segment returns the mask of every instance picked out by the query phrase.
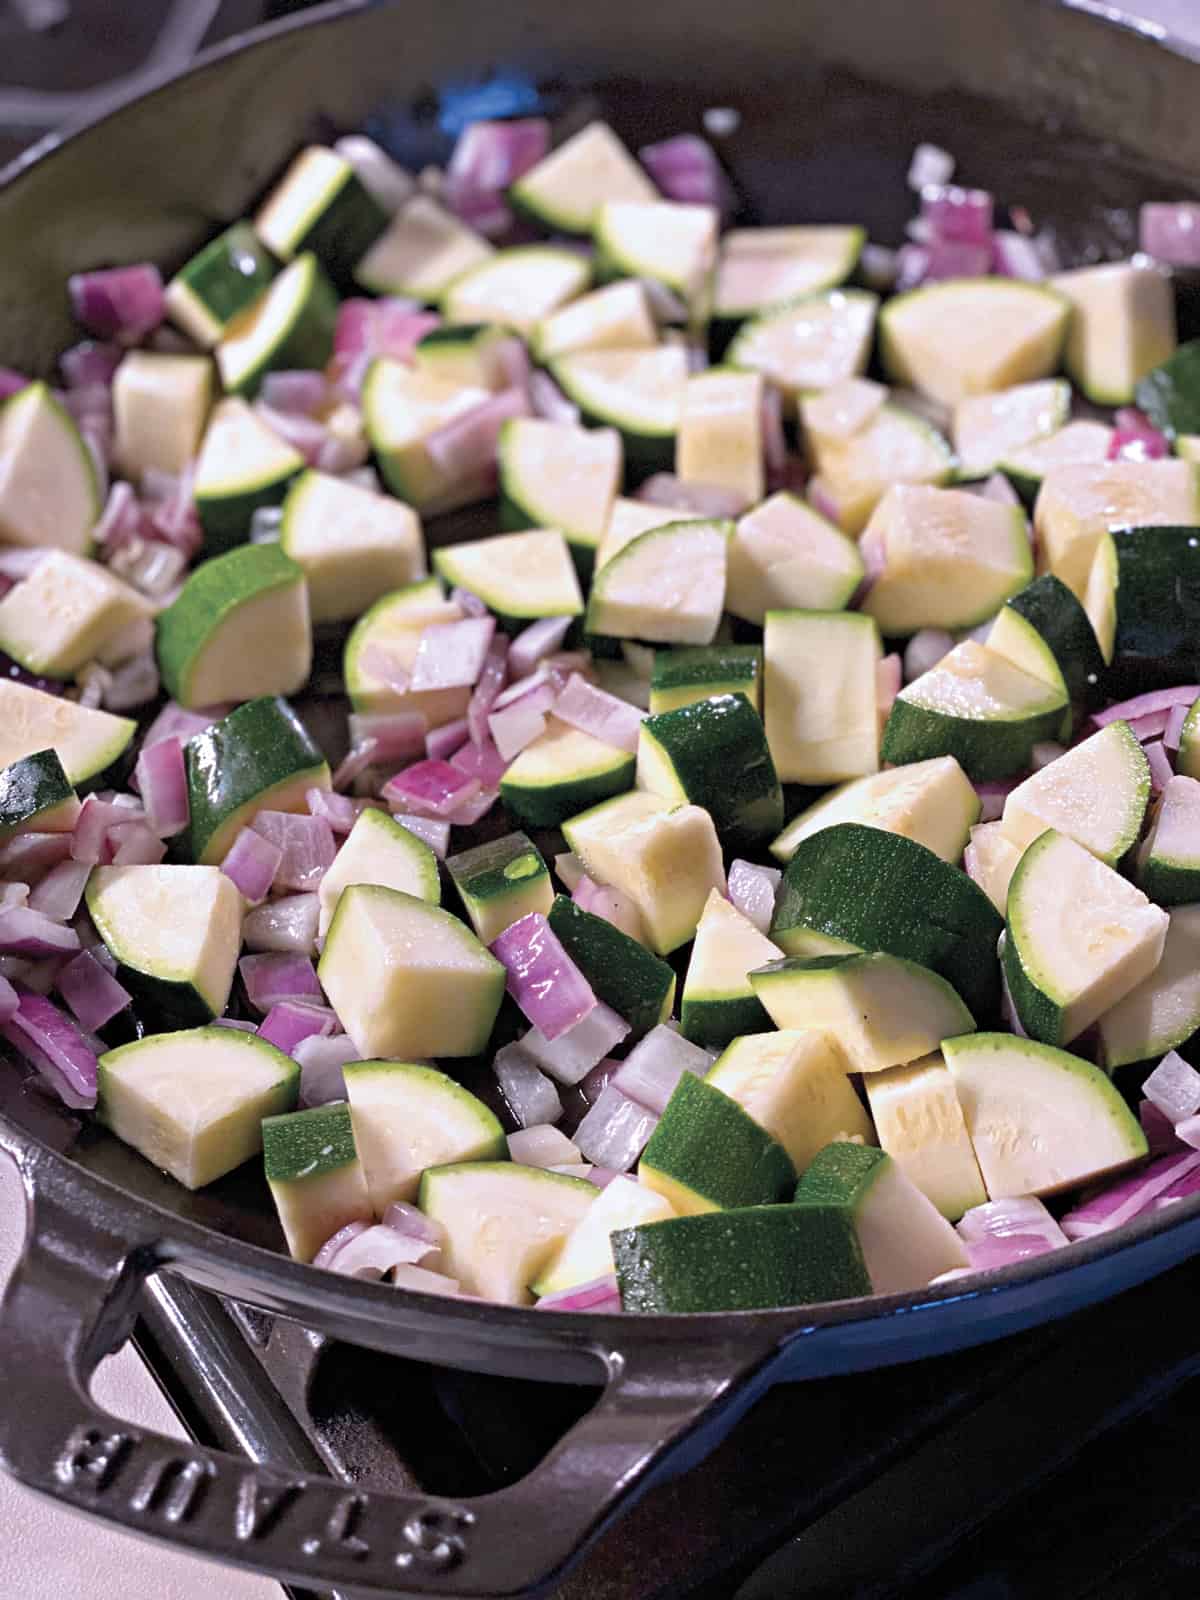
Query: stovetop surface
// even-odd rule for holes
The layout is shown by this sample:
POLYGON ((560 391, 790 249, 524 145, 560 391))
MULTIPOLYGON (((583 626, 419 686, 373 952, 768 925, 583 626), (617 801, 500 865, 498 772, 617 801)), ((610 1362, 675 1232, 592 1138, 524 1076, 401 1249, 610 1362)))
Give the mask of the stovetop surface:
MULTIPOLYGON (((684 1478, 657 1488, 608 1532, 557 1593, 564 1600, 982 1600, 1184 1599, 1200 1595, 1200 1506, 1195 1487, 1200 1395, 1200 1337, 1196 1334, 1200 1265, 1194 1264, 1061 1324, 981 1349, 870 1374, 778 1387, 762 1399, 707 1461, 684 1478)), ((149 1290, 138 1344, 185 1422, 200 1438, 308 1470, 332 1469, 348 1479, 457 1495, 486 1492, 525 1473, 591 1402, 591 1391, 458 1373, 333 1346, 167 1279, 149 1290)), ((112 0, 12 0, 0 6, 0 58, 8 89, 0 89, 0 160, 52 127, 58 105, 41 94, 87 93, 140 67, 300 7, 292 0, 187 0, 187 4, 112 4, 112 0)))

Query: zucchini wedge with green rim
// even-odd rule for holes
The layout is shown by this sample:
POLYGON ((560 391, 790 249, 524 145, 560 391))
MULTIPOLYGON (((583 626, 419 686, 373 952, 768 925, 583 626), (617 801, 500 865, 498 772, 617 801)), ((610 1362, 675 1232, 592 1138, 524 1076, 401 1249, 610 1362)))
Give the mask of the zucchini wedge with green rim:
POLYGON ((1166 914, 1148 900, 1144 894, 1076 842, 1048 829, 1024 853, 1009 885, 1003 965, 1014 1008, 1027 1034, 1048 1044, 1067 1045, 1153 972, 1161 959, 1168 922, 1166 914))

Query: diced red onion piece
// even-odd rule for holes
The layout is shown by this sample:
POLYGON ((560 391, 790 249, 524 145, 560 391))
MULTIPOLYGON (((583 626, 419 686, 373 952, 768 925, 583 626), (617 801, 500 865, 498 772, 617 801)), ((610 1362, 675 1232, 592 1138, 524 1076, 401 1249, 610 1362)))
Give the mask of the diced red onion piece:
POLYGON ((412 759, 423 752, 428 723, 422 713, 409 711, 373 713, 352 713, 349 719, 349 732, 352 746, 358 746, 369 740, 374 742, 376 758, 381 765, 387 766, 412 759))
POLYGON ((1114 704, 1092 715, 1092 721, 1099 728, 1117 720, 1134 721, 1141 717, 1160 711, 1168 711, 1175 705, 1190 706, 1200 695, 1200 685, 1193 684, 1166 689, 1154 690, 1114 704))
POLYGON ((152 652, 148 652, 124 661, 113 669, 103 695, 103 705, 108 711, 123 712, 144 706, 156 698, 160 688, 160 679, 156 660, 152 652))
MULTIPOLYGON (((0 573, 14 582, 21 582, 33 574, 48 552, 39 548, 14 547, 0 550, 0 573)), ((12 669, 18 666, 9 656, 3 655, 3 676, 14 676, 12 669)), ((29 683, 42 681, 29 677, 29 683)))
POLYGON ((1200 1073, 1173 1049, 1165 1055, 1143 1083, 1143 1095, 1175 1124, 1200 1112, 1200 1073))
POLYGON ((1185 708, 1173 707, 1169 710, 1163 708, 1130 720, 1128 725, 1140 742, 1144 743, 1164 735, 1171 713, 1185 708))
POLYGON ((224 705, 195 711, 182 708, 173 701, 169 701, 151 724, 142 740, 143 751, 163 739, 174 736, 186 743, 194 734, 204 731, 226 715, 231 708, 224 705))
POLYGON ((616 1179, 625 1175, 615 1169, 598 1165, 594 1163, 590 1166, 587 1180, 599 1189, 603 1189, 616 1179))
POLYGON ((635 902, 625 893, 610 886, 595 883, 585 872, 580 877, 572 893, 573 900, 585 911, 602 918, 631 938, 643 944, 648 944, 648 937, 643 918, 635 902))
POLYGON ((7 1023, 15 1016, 19 1006, 19 998, 16 990, 6 977, 0 975, 0 1024, 7 1023))
POLYGON ((459 607, 464 616, 468 617, 481 618, 489 614, 488 607, 482 598, 462 586, 455 585, 451 590, 449 598, 450 603, 459 607))
POLYGON ((1152 792, 1156 794, 1161 793, 1175 774, 1170 759, 1163 745, 1159 740, 1144 745, 1144 750, 1150 770, 1152 792))
POLYGON ((283 858, 282 848, 250 827, 242 827, 221 864, 221 870, 233 883, 245 900, 252 906, 261 904, 267 898, 283 858))
POLYGON ((1113 421, 1113 432, 1108 451, 1108 460, 1122 459, 1143 461, 1165 459, 1171 455, 1171 446, 1166 436, 1150 423, 1149 419, 1137 408, 1126 407, 1116 410, 1113 421))
POLYGON ((495 466, 499 431, 507 420, 531 414, 525 392, 515 387, 501 391, 458 415, 426 437, 424 444, 426 455, 436 471, 452 484, 471 482, 482 470, 495 466))
POLYGON ((650 1031, 629 1054, 613 1080, 614 1085, 626 1096, 658 1115, 662 1114, 682 1075, 687 1071, 702 1077, 712 1067, 714 1056, 661 1023, 650 1031))
POLYGON ((608 744, 636 755, 643 714, 627 702, 592 685, 575 673, 554 705, 554 714, 560 720, 608 744))
POLYGON ((563 684, 556 683, 554 671, 550 663, 553 658, 548 657, 530 674, 511 683, 499 693, 494 704, 494 710, 503 709, 530 696, 538 696, 538 710, 550 710, 563 684))
POLYGON ((997 276, 1027 281, 1042 281, 1047 275, 1046 263, 1036 241, 1014 230, 997 230, 993 238, 992 261, 992 272, 997 276))
POLYGON ((265 810, 256 815, 252 824, 254 830, 281 848, 281 860, 274 879, 275 888, 302 890, 315 890, 336 856, 336 846, 330 824, 323 817, 265 810))
POLYGON ((372 1278, 383 1276, 398 1266, 415 1266, 430 1256, 437 1249, 428 1241, 378 1223, 344 1245, 333 1261, 331 1270, 347 1275, 372 1278))
POLYGON ((313 1036, 328 1037, 336 1027, 336 1019, 332 1011, 325 1007, 285 1000, 273 1005, 258 1028, 258 1035, 274 1045, 288 1055, 292 1055, 296 1046, 304 1040, 313 1036))
POLYGON ((784 430, 782 393, 775 384, 764 381, 761 408, 761 425, 764 464, 769 484, 782 488, 788 460, 787 444, 784 430))
POLYGON ((1200 1151, 1188 1151, 1160 1157, 1135 1172, 1108 1185, 1099 1193, 1064 1216, 1061 1224, 1064 1234, 1070 1239, 1082 1239, 1111 1231, 1127 1223, 1151 1207, 1152 1202, 1180 1179, 1200 1166, 1200 1151))
POLYGON ((520 1164, 548 1169, 568 1163, 577 1163, 579 1159, 578 1149, 562 1131, 548 1123, 529 1125, 507 1137, 510 1159, 520 1164))
MULTIPOLYGON (((332 773, 331 784, 334 791, 340 791, 352 785, 357 787, 359 778, 373 769, 376 762, 378 746, 375 740, 368 739, 361 743, 354 745, 332 773)), ((309 807, 312 814, 321 815, 320 810, 309 807)), ((343 798, 338 793, 335 798, 343 798)))
POLYGON ((259 393, 266 406, 277 412, 313 417, 321 413, 328 403, 328 385, 324 373, 314 370, 294 370, 269 371, 264 378, 259 393))
POLYGON ((82 951, 64 965, 58 975, 56 983, 59 994, 74 1014, 81 1027, 93 1034, 132 1003, 132 997, 124 988, 89 951, 82 951))
POLYGON ((66 1104, 73 1109, 91 1109, 95 1106, 97 1089, 97 1057, 76 1024, 44 997, 23 989, 18 991, 18 1008, 8 1021, 0 1025, 0 1034, 27 1060, 39 1070, 66 1104))
POLYGON ((658 1117, 639 1103, 625 1096, 614 1084, 610 1084, 582 1119, 575 1133, 575 1142, 581 1153, 592 1163, 623 1173, 628 1171, 640 1155, 658 1122, 658 1117))
POLYGON ((981 803, 981 809, 979 821, 983 823, 997 820, 1002 816, 1007 797, 1022 779, 1014 778, 1005 780, 997 780, 976 784, 975 787, 981 803))
POLYGON ((546 684, 546 694, 549 704, 535 692, 491 713, 487 720, 493 742, 505 762, 511 761, 546 731, 545 712, 556 702, 557 696, 551 685, 546 684))
POLYGON ((958 1234, 969 1244, 992 1238, 1041 1236, 1050 1248, 1059 1248, 1069 1243, 1057 1222, 1041 1200, 1035 1197, 1021 1196, 991 1201, 969 1209, 957 1224, 958 1234))
POLYGON ((967 1250, 972 1270, 994 1270, 1050 1253, 1055 1248, 1041 1234, 1021 1234, 1017 1233, 998 1237, 986 1237, 967 1244, 967 1250))
POLYGON ((400 1234, 424 1243, 434 1249, 442 1249, 446 1240, 445 1230, 438 1222, 427 1216, 416 1206, 407 1202, 394 1201, 387 1206, 381 1220, 383 1226, 390 1228, 400 1234))
POLYGON ((27 375, 11 368, 0 367, 0 401, 5 400, 27 387, 31 381, 27 375))
POLYGON ((461 746, 450 758, 450 764, 468 776, 476 778, 484 791, 497 789, 509 764, 489 737, 482 744, 468 743, 461 746))
POLYGON ((429 760, 449 760, 453 755, 467 740, 469 731, 467 717, 456 719, 437 728, 429 730, 424 739, 424 753, 429 760))
MULTIPOLYGON (((28 884, 21 882, 0 882, 0 910, 21 906, 29 903, 30 895, 30 888, 28 884)), ((40 906, 35 908, 45 911, 46 907, 40 906)))
POLYGON ((686 480, 665 472, 652 475, 636 491, 635 498, 642 502, 666 506, 675 510, 687 510, 699 518, 726 518, 740 516, 747 508, 749 503, 744 495, 723 485, 686 480))
POLYGON ((528 1019, 548 1043, 558 1040, 589 1015, 599 1003, 592 989, 541 913, 533 911, 507 927, 489 948, 507 970, 507 990, 528 1019))
POLYGON ((610 1275, 584 1284, 578 1284, 543 1296, 537 1301, 536 1309, 547 1311, 588 1313, 595 1314, 614 1314, 624 1311, 615 1277, 610 1275))
POLYGON ((897 253, 896 292, 902 292, 917 287, 926 280, 930 264, 930 250, 924 245, 910 241, 903 244, 897 253))
POLYGON ((544 118, 525 118, 508 121, 481 120, 468 124, 460 134, 446 169, 443 197, 447 206, 466 221, 478 228, 479 219, 499 210, 508 212, 503 198, 510 185, 544 158, 550 147, 550 125, 544 118))
POLYGON ((711 206, 726 216, 732 210, 733 198, 729 182, 711 144, 699 136, 685 133, 638 149, 638 156, 665 197, 675 202, 711 206))
POLYGON ((1163 742, 1166 748, 1173 752, 1177 752, 1181 746, 1183 728, 1188 715, 1188 708, 1180 705, 1171 708, 1163 735, 1163 742))
POLYGON ((553 859, 554 869, 560 880, 572 894, 586 875, 581 860, 572 852, 564 852, 555 855, 553 859))
POLYGON ((493 1062, 493 1069, 507 1104, 517 1122, 523 1127, 554 1123, 562 1117, 563 1107, 555 1085, 518 1043, 511 1043, 497 1052, 493 1062))
POLYGON ((178 736, 173 735, 159 740, 141 752, 136 765, 137 786, 150 826, 160 838, 172 837, 185 829, 190 821, 187 780, 182 744, 178 736))
POLYGON ((80 939, 73 929, 28 906, 16 906, 0 911, 0 953, 38 959, 70 954, 80 949, 80 939))
POLYGON ((1193 202, 1150 202, 1142 205, 1139 216, 1139 238, 1141 250, 1158 261, 1176 267, 1200 267, 1200 206, 1193 202))
POLYGON ((911 682, 933 668, 954 646, 953 636, 944 630, 934 629, 922 629, 911 637, 905 649, 903 661, 905 681, 911 682))
POLYGON ((59 971, 66 958, 60 956, 43 959, 28 959, 13 955, 0 955, 0 974, 16 986, 21 986, 42 997, 48 996, 53 988, 59 971))
POLYGON ((575 1086, 589 1106, 596 1101, 620 1068, 621 1063, 613 1058, 607 1056, 595 1065, 575 1086))
POLYGON ((92 530, 93 541, 104 549, 105 557, 140 534, 143 524, 143 513, 131 485, 125 481, 118 481, 111 486, 101 517, 92 530))
POLYGON ((582 1081, 630 1033, 629 1025, 607 1005, 599 1002, 587 1015, 564 1033, 550 1041, 536 1025, 520 1041, 522 1050, 557 1081, 569 1086, 582 1081))
POLYGON ((390 804, 395 803, 421 815, 452 820, 454 813, 479 794, 481 786, 477 779, 470 777, 448 762, 425 760, 417 763, 388 780, 383 790, 383 798, 390 804))
POLYGON ((992 244, 994 202, 991 194, 983 190, 962 188, 954 185, 931 184, 923 189, 921 195, 921 217, 928 226, 930 241, 956 243, 990 249, 992 244))
POLYGON ((310 467, 315 467, 329 436, 324 421, 295 412, 283 411, 271 406, 263 398, 254 402, 254 409, 261 421, 283 440, 300 453, 310 467))
POLYGON ((524 629, 513 639, 508 655, 508 670, 513 679, 520 679, 532 674, 542 662, 559 650, 569 630, 572 619, 568 617, 553 617, 538 620, 524 629))
POLYGON ((317 975, 310 959, 301 955, 271 953, 243 956, 239 962, 239 971, 251 1004, 264 1015, 282 1000, 310 998, 321 1005, 323 998, 317 975))
POLYGON ((142 817, 115 823, 108 829, 108 837, 112 850, 112 865, 158 865, 165 859, 166 847, 162 840, 142 817))
POLYGON ((530 375, 528 386, 529 401, 533 414, 546 420, 578 425, 581 419, 580 410, 564 393, 548 374, 535 369, 530 375))
POLYGON ((876 692, 878 713, 882 718, 889 714, 902 685, 902 659, 898 653, 892 653, 882 658, 877 664, 876 673, 876 692))
POLYGON ((115 338, 125 345, 137 343, 162 322, 166 310, 160 270, 150 262, 135 265, 72 275, 67 282, 74 316, 91 333, 102 339, 115 338))
POLYGON ((431 625, 422 630, 410 678, 411 688, 416 692, 474 685, 483 668, 495 629, 495 618, 486 616, 465 618, 459 621, 431 625))
POLYGON ((1178 1150, 1182 1147, 1174 1123, 1150 1100, 1142 1099, 1139 1104, 1139 1120, 1148 1142, 1150 1156, 1155 1156, 1178 1150))
POLYGON ((1174 1131, 1178 1140, 1193 1149, 1200 1149, 1200 1114, 1190 1116, 1179 1121, 1175 1126, 1174 1131))
POLYGON ((322 1269, 329 1269, 333 1261, 344 1245, 366 1232, 371 1225, 365 1221, 354 1221, 337 1230, 320 1248, 313 1259, 312 1265, 322 1269))
POLYGON ((243 940, 252 951, 310 955, 314 954, 319 918, 319 901, 316 893, 306 893, 281 898, 251 910, 243 920, 243 940))
POLYGON ((75 860, 93 865, 111 862, 114 852, 109 839, 110 830, 117 824, 131 820, 129 811, 112 803, 105 802, 92 793, 86 797, 77 818, 71 839, 70 852, 75 860))
POLYGON ((954 156, 942 148, 930 143, 920 143, 915 148, 911 157, 906 181, 909 187, 918 193, 929 187, 949 184, 954 174, 956 162, 954 156))
POLYGON ((442 1273, 414 1265, 399 1265, 392 1271, 391 1282, 395 1289, 469 1299, 479 1298, 463 1294, 458 1280, 442 1273))
MULTIPOLYGON (((1151 1210, 1157 1212, 1169 1207, 1200 1192, 1200 1164, 1183 1173, 1168 1189, 1155 1197, 1151 1210)), ((1189 1128, 1193 1137, 1189 1141, 1194 1146, 1200 1138, 1200 1118, 1195 1118, 1180 1126, 1189 1128)))
POLYGON ((335 834, 349 834, 363 808, 363 804, 344 795, 314 786, 306 791, 306 801, 311 815, 322 818, 330 827, 335 834))
POLYGON ((304 1109, 347 1099, 343 1069, 346 1064, 359 1059, 358 1052, 347 1034, 340 1033, 332 1036, 313 1034, 295 1044, 291 1053, 300 1067, 299 1106, 304 1109))
POLYGON ((29 885, 49 868, 72 855, 73 835, 68 833, 52 833, 30 832, 17 835, 0 845, 0 877, 14 878, 29 885))
POLYGON ((775 897, 782 875, 779 869, 764 867, 739 859, 732 863, 729 870, 727 885, 730 901, 764 934, 768 933, 774 912, 775 897))
POLYGON ((51 868, 28 896, 29 907, 57 922, 68 922, 76 915, 91 869, 90 864, 67 860, 51 868))
POLYGON ((682 325, 689 321, 689 310, 685 301, 664 283, 658 279, 648 277, 638 279, 645 294, 652 315, 658 323, 682 325))
POLYGON ((68 389, 109 388, 125 352, 122 347, 114 343, 84 340, 69 348, 59 359, 59 366, 68 389))
POLYGON ((439 859, 445 859, 449 845, 451 824, 449 822, 413 815, 400 814, 394 820, 427 843, 439 859))
POLYGON ((510 647, 508 637, 502 633, 494 633, 483 661, 468 707, 464 739, 468 736, 478 746, 490 741, 487 719, 508 678, 510 647))

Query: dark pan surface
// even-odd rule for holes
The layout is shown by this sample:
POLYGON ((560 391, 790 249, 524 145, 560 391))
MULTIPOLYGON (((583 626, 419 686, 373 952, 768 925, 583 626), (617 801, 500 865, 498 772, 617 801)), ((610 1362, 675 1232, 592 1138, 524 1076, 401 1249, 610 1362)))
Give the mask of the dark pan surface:
MULTIPOLYGON (((733 106, 741 127, 719 143, 748 222, 865 221, 874 240, 898 244, 912 204, 903 179, 912 147, 920 139, 943 143, 959 157, 959 174, 1056 228, 1066 259, 1083 262, 1129 251, 1137 206, 1145 197, 1196 192, 1183 170, 1200 173, 1200 120, 1191 115, 1195 69, 1156 46, 1048 4, 928 0, 922 5, 803 3, 660 5, 639 16, 635 40, 620 5, 570 15, 545 0, 513 9, 454 2, 432 11, 388 5, 328 6, 329 22, 304 22, 243 53, 216 51, 214 60, 35 161, 17 163, 0 193, 0 317, 5 361, 50 374, 56 353, 72 338, 63 284, 73 269, 149 256, 171 268, 220 225, 247 210, 302 140, 367 126, 413 165, 446 157, 445 89, 514 81, 569 124, 602 114, 633 144, 698 126, 705 106, 733 106), (938 30, 944 45, 934 54, 920 41, 938 30)), ((220 1235, 278 1251, 282 1242, 264 1182, 255 1162, 199 1194, 189 1194, 99 1127, 54 1104, 18 1065, 0 1061, 0 1108, 10 1121, 127 1194, 220 1235)), ((333 701, 315 708, 314 731, 333 744, 338 724, 333 701)), ((475 514, 429 532, 434 543, 480 527, 475 514)), ((501 1109, 490 1072, 467 1072, 471 1086, 501 1109)), ((336 677, 337 649, 330 643, 325 678, 336 677)))

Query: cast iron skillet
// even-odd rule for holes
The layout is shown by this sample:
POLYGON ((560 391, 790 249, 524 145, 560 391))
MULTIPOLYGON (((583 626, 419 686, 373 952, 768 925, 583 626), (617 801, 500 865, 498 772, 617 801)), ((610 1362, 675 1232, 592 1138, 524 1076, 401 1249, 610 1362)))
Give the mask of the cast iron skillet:
MULTIPOLYGON (((15 1066, 0 1063, 0 1145, 19 1162, 30 1203, 29 1241, 0 1309, 0 1460, 27 1485, 135 1531, 292 1581, 379 1597, 403 1590, 482 1598, 543 1589, 648 1481, 700 1458, 767 1384, 911 1360, 986 1340, 1069 1312, 1159 1274, 1200 1247, 1200 1199, 1064 1254, 915 1294, 771 1312, 675 1317, 580 1317, 449 1301, 321 1274, 282 1257, 261 1184, 249 1171, 191 1197, 114 1140, 54 1107, 15 1066), (292 1476, 145 1432, 103 1413, 87 1393, 93 1367, 129 1335, 142 1281, 159 1267, 350 1342, 450 1365, 605 1386, 597 1405, 525 1481, 464 1504, 292 1476)), ((245 212, 292 152, 312 134, 385 123, 414 164, 446 153, 436 114, 439 92, 496 78, 537 84, 564 110, 589 100, 633 141, 696 126, 703 106, 734 106, 744 121, 725 149, 750 219, 867 221, 875 238, 896 243, 908 205, 902 178, 912 144, 927 137, 954 148, 969 178, 1059 224, 1070 260, 1128 249, 1131 208, 1144 198, 1192 192, 1200 167, 1199 68, 1160 41, 1049 0, 765 0, 664 0, 579 7, 552 0, 393 5, 345 0, 213 52, 201 65, 59 144, 50 140, 8 171, 0 188, 0 337, 6 362, 46 374, 71 338, 63 282, 77 268, 150 257, 172 267, 222 224, 245 212)))

